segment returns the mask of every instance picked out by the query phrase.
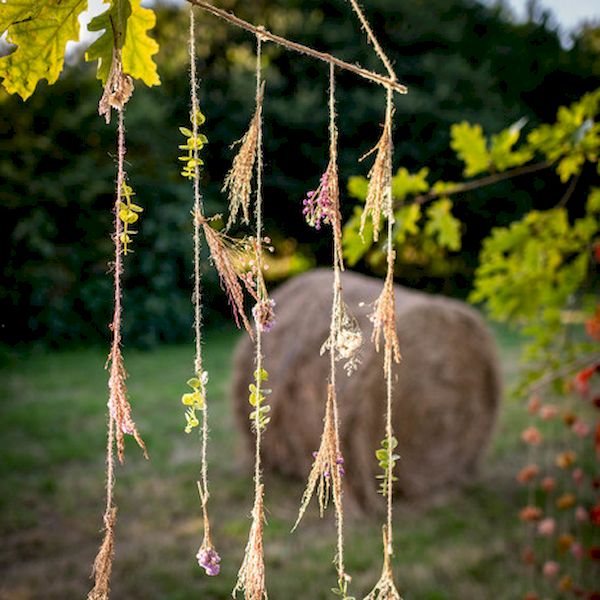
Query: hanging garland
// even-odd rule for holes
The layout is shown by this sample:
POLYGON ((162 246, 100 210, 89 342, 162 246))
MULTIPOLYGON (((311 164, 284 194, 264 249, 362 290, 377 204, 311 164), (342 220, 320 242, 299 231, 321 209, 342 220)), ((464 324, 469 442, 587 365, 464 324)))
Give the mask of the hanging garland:
POLYGON ((249 197, 250 181, 254 164, 256 163, 255 237, 253 266, 255 270, 255 305, 253 311, 255 323, 255 362, 254 383, 249 386, 250 394, 249 401, 254 410, 250 413, 255 439, 254 489, 254 503, 252 511, 252 521, 242 563, 233 592, 234 597, 240 591, 244 593, 245 600, 261 600, 267 597, 265 577, 263 538, 264 514, 264 486, 262 482, 261 459, 261 447, 262 435, 269 421, 268 413, 271 408, 265 403, 268 392, 262 385, 268 380, 268 373, 263 369, 262 333, 269 330, 273 323, 273 304, 266 294, 266 289, 262 273, 263 216, 262 209, 262 176, 263 172, 262 139, 262 106, 264 95, 264 85, 261 80, 262 40, 261 35, 256 35, 256 110, 249 129, 242 141, 240 151, 226 180, 231 182, 229 191, 242 190, 244 194, 240 199, 235 193, 231 196, 230 213, 230 223, 241 204, 246 219, 249 212, 249 197), (238 186, 237 181, 244 181, 244 186, 238 186))
POLYGON ((133 85, 131 78, 123 73, 119 52, 115 52, 110 72, 104 92, 99 104, 99 113, 109 123, 112 109, 116 109, 118 117, 117 138, 117 170, 114 212, 114 233, 115 259, 113 267, 114 289, 114 311, 111 325, 112 343, 107 363, 109 370, 108 431, 106 453, 106 504, 103 518, 104 526, 104 538, 93 564, 94 586, 88 595, 88 600, 108 600, 114 550, 114 532, 117 510, 113 497, 115 478, 114 449, 116 445, 119 462, 124 462, 124 434, 132 435, 148 459, 146 448, 133 420, 126 385, 126 373, 121 349, 122 297, 123 256, 131 252, 130 245, 136 231, 129 229, 138 219, 142 208, 131 200, 135 193, 126 181, 124 166, 126 150, 125 144, 124 105, 131 96, 133 85))
POLYGON ((333 241, 333 268, 332 305, 329 336, 321 348, 321 355, 328 350, 330 355, 330 370, 325 409, 324 425, 319 449, 313 453, 313 462, 301 503, 297 520, 293 529, 297 528, 316 490, 321 517, 332 496, 336 518, 337 544, 335 559, 338 583, 336 593, 343 598, 348 598, 348 587, 351 577, 345 572, 344 555, 344 521, 342 479, 344 472, 344 460, 340 446, 338 406, 336 392, 336 361, 345 360, 344 368, 349 376, 358 365, 358 355, 362 341, 362 335, 355 319, 351 317, 343 300, 340 273, 344 270, 341 240, 341 218, 339 202, 339 187, 337 161, 337 142, 338 136, 335 107, 335 81, 334 64, 329 65, 329 162, 317 189, 308 193, 303 205, 303 212, 308 224, 319 230, 323 224, 331 224, 333 241))
POLYGON ((198 84, 196 70, 195 37, 195 17, 193 7, 190 12, 189 37, 190 77, 190 121, 192 129, 180 128, 181 133, 186 137, 186 143, 179 147, 187 153, 179 157, 184 163, 181 175, 193 181, 193 252, 194 278, 192 300, 194 311, 195 354, 194 361, 195 376, 188 380, 187 385, 193 390, 182 395, 181 401, 187 408, 185 415, 186 421, 185 432, 189 433, 199 425, 196 410, 201 412, 202 424, 200 434, 200 479, 197 483, 203 518, 203 539, 195 558, 208 576, 219 575, 221 559, 212 542, 208 508, 209 493, 207 448, 208 440, 208 409, 207 386, 209 376, 203 365, 202 338, 202 287, 200 263, 201 259, 201 237, 203 206, 202 197, 200 193, 200 167, 204 164, 198 153, 208 141, 205 135, 199 133, 199 128, 206 120, 200 109, 197 96, 198 84))
MULTIPOLYGON (((388 223, 387 272, 383 290, 376 302, 373 316, 373 341, 379 351, 381 335, 384 340, 384 373, 387 391, 385 439, 376 455, 384 471, 380 490, 387 499, 387 521, 383 528, 384 564, 381 579, 365 600, 400 600, 392 577, 392 486, 396 443, 392 428, 392 363, 400 360, 395 324, 393 277, 394 268, 392 191, 392 91, 404 92, 355 0, 351 4, 391 76, 386 78, 307 47, 286 40, 199 0, 191 3, 254 33, 257 42, 255 110, 222 189, 229 197, 229 214, 225 230, 218 231, 214 226, 221 216, 205 217, 200 189, 200 167, 204 164, 198 153, 209 140, 198 129, 206 121, 198 106, 194 12, 190 11, 189 45, 190 67, 190 127, 179 128, 186 141, 181 146, 182 176, 193 183, 193 225, 194 271, 193 295, 195 347, 194 376, 186 382, 191 389, 180 398, 185 407, 186 433, 200 426, 200 477, 197 483, 203 516, 203 539, 195 558, 209 576, 220 573, 220 557, 212 543, 208 507, 209 495, 207 449, 209 431, 207 393, 208 374, 203 367, 202 332, 201 235, 205 237, 211 259, 230 304, 237 327, 244 326, 255 343, 255 369, 249 389, 251 427, 255 435, 254 498, 249 536, 233 593, 243 592, 245 600, 267 599, 263 539, 264 515, 264 488, 261 464, 261 440, 269 421, 270 406, 266 403, 268 374, 263 367, 262 333, 270 331, 275 321, 274 301, 269 298, 263 275, 263 250, 273 251, 269 239, 263 236, 262 179, 262 113, 264 94, 261 66, 263 40, 269 40, 329 63, 329 162, 316 190, 308 193, 302 209, 308 224, 319 230, 322 225, 331 225, 333 277, 330 331, 320 353, 330 352, 330 373, 326 391, 325 415, 320 447, 316 452, 294 529, 299 523, 313 495, 317 495, 321 516, 333 498, 337 537, 335 558, 338 586, 332 591, 347 600, 351 577, 345 572, 343 490, 344 460, 340 446, 340 426, 336 390, 336 364, 341 361, 348 376, 358 367, 362 333, 342 298, 341 273, 344 269, 341 241, 341 223, 337 158, 337 132, 335 106, 335 66, 354 72, 387 88, 386 116, 382 136, 372 152, 377 153, 369 175, 369 187, 361 224, 361 236, 368 217, 373 220, 373 237, 377 240, 382 216, 388 223), (250 225, 252 180, 256 171, 255 235, 237 239, 226 233, 238 221, 250 225), (253 299, 253 327, 244 307, 246 293, 253 299)), ((118 42, 98 111, 109 122, 112 108, 118 112, 118 147, 115 210, 115 256, 114 275, 115 297, 110 364, 105 535, 94 564, 95 585, 87 600, 108 600, 114 547, 114 528, 117 510, 113 500, 114 477, 114 446, 121 463, 124 457, 124 434, 132 435, 146 454, 146 449, 133 420, 125 383, 126 375, 121 352, 121 295, 122 257, 130 252, 136 223, 143 208, 133 202, 134 192, 126 182, 123 108, 133 92, 132 78, 123 71, 118 42)))

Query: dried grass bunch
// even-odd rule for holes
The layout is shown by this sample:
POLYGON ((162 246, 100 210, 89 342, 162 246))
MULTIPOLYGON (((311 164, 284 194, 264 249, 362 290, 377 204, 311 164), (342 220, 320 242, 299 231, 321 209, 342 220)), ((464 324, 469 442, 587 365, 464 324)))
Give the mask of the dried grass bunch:
MULTIPOLYGON (((241 322, 251 337, 253 337, 253 331, 244 306, 244 289, 255 301, 259 308, 254 311, 254 316, 267 330, 274 318, 272 311, 273 303, 269 298, 257 255, 259 251, 259 245, 254 237, 240 239, 233 238, 213 228, 209 222, 217 219, 220 215, 210 218, 206 218, 199 213, 195 216, 203 229, 213 263, 218 273, 221 284, 227 295, 233 311, 236 323, 239 327, 241 322)), ((269 239, 265 237, 264 242, 269 243, 269 239)), ((268 246, 269 251, 273 251, 272 247, 268 246)))
POLYGON ((260 485, 256 491, 254 505, 252 513, 252 522, 242 564, 238 573, 236 585, 233 591, 234 598, 238 592, 243 591, 245 600, 267 600, 267 595, 265 583, 265 574, 263 540, 264 512, 263 500, 264 486, 260 485))
POLYGON ((222 191, 227 192, 229 201, 229 216, 226 229, 230 228, 236 221, 240 208, 242 212, 242 223, 249 224, 250 217, 250 201, 252 188, 251 184, 254 171, 254 166, 256 162, 259 138, 259 132, 262 115, 262 103, 264 95, 264 82, 260 89, 254 114, 250 122, 248 129, 242 138, 231 146, 240 145, 238 153, 234 159, 232 166, 225 178, 222 191))
POLYGON ((392 172, 392 117, 393 113, 390 108, 386 113, 382 134, 376 145, 360 159, 362 161, 376 151, 375 161, 368 174, 369 182, 365 204, 361 218, 360 235, 362 236, 369 215, 372 217, 374 242, 378 240, 382 215, 389 217, 392 212, 392 190, 391 186, 392 172))
POLYGON ((400 348, 396 330, 395 307, 395 298, 393 272, 394 268, 394 257, 395 253, 391 251, 392 256, 388 263, 387 273, 382 292, 374 304, 374 311, 370 317, 373 327, 372 339, 378 352, 380 349, 381 338, 383 335, 384 345, 384 366, 385 376, 391 376, 391 368, 392 362, 399 363, 401 359, 400 348))
POLYGON ((384 562, 382 572, 380 578, 374 587, 364 600, 402 600, 394 582, 391 564, 392 549, 391 542, 388 538, 387 527, 383 526, 383 542, 384 562))
POLYGON ((146 447, 133 420, 125 382, 127 377, 125 369, 122 354, 119 345, 115 344, 112 350, 107 363, 107 369, 110 362, 110 372, 108 384, 109 390, 109 400, 108 404, 110 416, 114 421, 115 425, 116 442, 119 461, 123 464, 124 456, 124 435, 132 435, 142 450, 146 459, 148 459, 146 447))
POLYGON ((298 516, 292 531, 297 528, 316 490, 321 518, 332 496, 337 510, 341 510, 342 504, 342 478, 344 474, 344 460, 341 453, 338 433, 336 428, 334 415, 336 399, 334 386, 328 383, 326 410, 324 420, 324 426, 319 449, 313 453, 313 463, 305 490, 302 497, 298 516))
POLYGON ((113 507, 104 515, 105 531, 103 541, 100 547, 94 562, 92 572, 95 579, 95 584, 92 590, 88 593, 87 600, 108 600, 110 589, 110 579, 114 554, 114 527, 116 520, 117 507, 113 507))

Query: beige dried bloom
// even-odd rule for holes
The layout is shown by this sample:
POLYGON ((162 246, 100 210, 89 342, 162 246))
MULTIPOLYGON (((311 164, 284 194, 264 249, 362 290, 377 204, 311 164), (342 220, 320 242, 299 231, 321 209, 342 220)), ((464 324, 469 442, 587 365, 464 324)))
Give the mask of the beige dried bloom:
POLYGON ((125 369, 122 354, 119 345, 115 344, 109 356, 110 369, 110 373, 108 385, 109 389, 109 399, 108 404, 110 416, 115 421, 116 442, 119 461, 122 463, 124 459, 124 434, 132 435, 142 450, 146 459, 148 459, 147 451, 143 440, 140 435, 134 422, 132 416, 131 406, 128 399, 128 395, 125 381, 127 377, 125 369))
POLYGON ((335 362, 345 361, 343 365, 347 375, 350 376, 358 367, 360 363, 360 350, 362 345, 363 337, 357 319, 350 314, 347 306, 343 301, 340 292, 333 307, 333 328, 320 350, 321 356, 327 351, 333 350, 335 362))
POLYGON ((114 554, 114 528, 117 510, 114 506, 106 513, 104 518, 105 524, 105 531, 104 538, 94 562, 93 567, 93 575, 95 579, 95 583, 93 589, 88 593, 87 600, 108 600, 110 589, 110 579, 114 554))
POLYGON ((390 218, 392 211, 392 189, 391 185, 392 171, 392 114, 389 110, 384 125, 382 135, 376 145, 359 160, 363 160, 372 153, 376 152, 375 160, 371 169, 368 174, 369 183, 359 231, 362 238, 368 216, 370 215, 373 223, 373 237, 374 241, 378 240, 382 214, 390 218))
POLYGON ((243 223, 248 224, 250 216, 251 183, 257 156, 258 142, 262 110, 262 102, 264 94, 264 82, 257 101, 256 108, 248 129, 243 137, 235 143, 240 145, 238 153, 234 159, 232 166, 225 178, 222 191, 227 192, 229 201, 229 216, 226 229, 230 228, 235 222, 241 208, 243 223))
POLYGON ((392 547, 387 531, 387 527, 383 526, 383 543, 384 563, 380 579, 372 590, 363 600, 402 600, 393 580, 393 573, 391 565, 392 547))
POLYGON ((100 116, 104 116, 106 123, 110 123, 111 113, 111 109, 122 110, 132 95, 134 88, 133 79, 128 75, 123 72, 120 51, 116 50, 113 54, 113 58, 110 71, 106 82, 102 96, 99 102, 98 112, 100 116))
POLYGON ((252 515, 252 522, 242 564, 238 573, 236 585, 233 591, 234 598, 238 592, 243 591, 245 600, 264 600, 268 598, 265 585, 265 571, 263 542, 264 508, 263 501, 264 485, 257 487, 252 515))
POLYGON ((330 497, 332 497, 337 510, 342 511, 342 484, 341 479, 345 473, 344 468, 344 460, 341 454, 338 433, 335 426, 334 413, 334 408, 336 400, 335 388, 329 383, 323 431, 319 450, 313 453, 314 461, 308 479, 307 485, 303 494, 297 520, 292 530, 296 529, 306 510, 316 489, 321 518, 329 502, 330 497))

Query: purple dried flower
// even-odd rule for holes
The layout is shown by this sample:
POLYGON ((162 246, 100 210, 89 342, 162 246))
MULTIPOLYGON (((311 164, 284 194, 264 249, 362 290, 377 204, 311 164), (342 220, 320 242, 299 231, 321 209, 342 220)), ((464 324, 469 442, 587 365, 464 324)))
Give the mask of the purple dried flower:
POLYGON ((333 204, 330 187, 329 169, 321 176, 319 187, 314 191, 309 191, 303 202, 303 214, 308 224, 319 231, 323 223, 332 223, 333 204))
POLYGON ((255 321, 263 332, 270 332, 275 324, 275 312, 274 314, 275 300, 267 298, 256 303, 252 310, 255 321))
POLYGON ((340 465, 344 464, 344 458, 341 456, 339 456, 336 460, 336 464, 340 465))
POLYGON ((210 547, 201 547, 196 555, 199 566, 205 569, 206 574, 210 576, 217 576, 220 572, 220 564, 221 559, 219 555, 213 547, 209 546, 210 547))
POLYGON ((316 459, 318 455, 318 452, 317 451, 313 451, 312 454, 313 459, 316 459))

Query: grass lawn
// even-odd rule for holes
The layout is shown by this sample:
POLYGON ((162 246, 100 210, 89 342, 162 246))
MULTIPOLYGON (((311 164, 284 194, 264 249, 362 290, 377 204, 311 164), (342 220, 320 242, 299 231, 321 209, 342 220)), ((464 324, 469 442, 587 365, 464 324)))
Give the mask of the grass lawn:
MULTIPOLYGON (((240 435, 234 427, 229 402, 230 354, 239 334, 226 330, 209 332, 206 342, 212 427, 210 451, 211 506, 215 541, 223 559, 222 575, 209 579, 195 563, 194 556, 201 539, 201 520, 195 481, 198 476, 198 439, 182 432, 183 409, 179 399, 191 370, 191 346, 171 346, 149 352, 125 351, 125 359, 130 375, 130 392, 135 418, 152 457, 146 462, 132 440, 128 440, 125 466, 117 470, 116 500, 119 507, 113 587, 113 599, 222 599, 229 598, 247 536, 252 499, 251 472, 242 467, 240 435)), ((7 600, 83 598, 90 586, 90 567, 99 543, 103 504, 106 391, 105 354, 99 349, 35 354, 1 368, 0 438, 0 598, 7 600)), ((505 400, 492 446, 478 482, 469 487, 431 500, 425 507, 399 504, 396 513, 396 577, 405 600, 475 600, 519 598, 523 592, 519 559, 520 527, 515 514, 523 499, 513 476, 525 460, 518 436, 527 416, 515 401, 505 400)), ((313 508, 296 533, 290 534, 303 484, 267 474, 267 526, 265 530, 268 587, 272 600, 331 598, 335 577, 331 562, 335 542, 332 513, 320 522, 313 508)), ((360 598, 378 578, 380 569, 380 521, 378 516, 348 518, 347 537, 347 570, 353 577, 352 591, 360 598)), ((507 382, 515 378, 519 345, 516 339, 499 330, 498 336, 507 382)))

